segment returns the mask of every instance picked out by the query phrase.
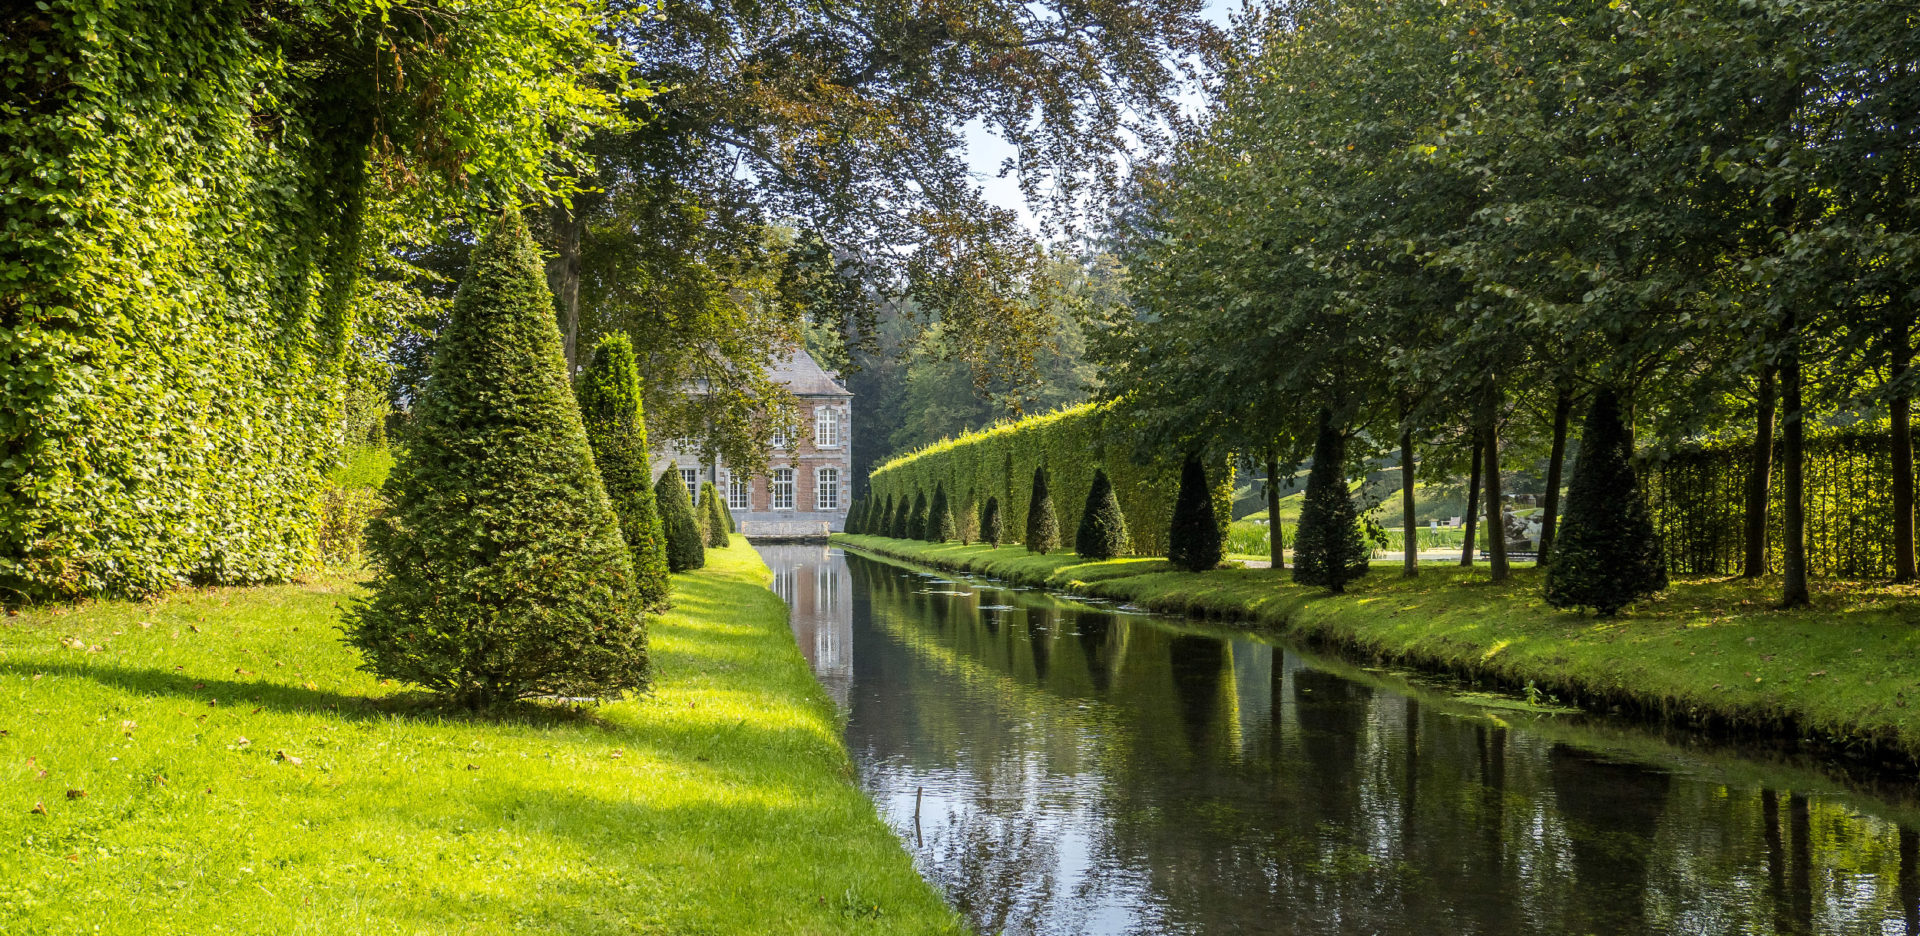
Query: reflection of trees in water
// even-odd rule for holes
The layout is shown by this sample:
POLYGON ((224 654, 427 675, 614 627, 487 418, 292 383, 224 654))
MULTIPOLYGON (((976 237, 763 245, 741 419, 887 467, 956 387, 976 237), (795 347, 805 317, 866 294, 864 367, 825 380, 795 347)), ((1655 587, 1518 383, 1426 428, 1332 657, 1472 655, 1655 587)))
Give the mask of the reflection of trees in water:
POLYGON ((886 761, 877 773, 938 763, 961 779, 964 807, 922 859, 980 932, 1080 931, 1096 906, 1130 900, 1142 931, 1475 933, 1848 933, 1920 931, 1920 838, 1835 800, 1734 788, 1623 761, 1490 719, 1463 717, 1302 664, 1281 648, 1169 630, 1151 621, 1062 607, 1045 596, 1007 593, 992 599, 1020 610, 980 613, 966 599, 914 593, 941 585, 855 573, 854 582, 895 621, 856 630, 857 685, 872 677, 889 683, 856 718, 863 742, 886 761))

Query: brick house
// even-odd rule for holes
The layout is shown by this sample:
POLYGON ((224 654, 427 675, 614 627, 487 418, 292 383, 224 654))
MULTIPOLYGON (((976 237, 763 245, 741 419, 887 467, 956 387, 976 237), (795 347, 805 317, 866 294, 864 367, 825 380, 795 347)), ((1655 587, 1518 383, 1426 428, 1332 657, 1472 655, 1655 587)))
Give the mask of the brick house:
POLYGON ((663 440, 653 454, 652 472, 656 476, 671 463, 681 474, 695 499, 702 481, 713 481, 742 534, 767 538, 817 538, 843 530, 852 493, 851 418, 852 394, 832 375, 823 370, 804 348, 775 365, 770 375, 796 397, 801 432, 794 438, 775 435, 767 475, 751 477, 732 471, 722 459, 710 465, 701 463, 698 451, 684 451, 672 440, 663 440))

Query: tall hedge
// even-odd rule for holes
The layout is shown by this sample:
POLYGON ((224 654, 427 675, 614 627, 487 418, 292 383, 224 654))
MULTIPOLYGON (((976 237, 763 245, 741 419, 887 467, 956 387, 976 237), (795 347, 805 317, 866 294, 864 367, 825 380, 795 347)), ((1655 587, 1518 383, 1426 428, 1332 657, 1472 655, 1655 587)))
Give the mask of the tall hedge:
POLYGON ((1034 472, 1026 525, 1025 541, 1028 551, 1045 554, 1060 547, 1059 523, 1049 487, 1047 473, 1045 467, 1036 467, 1034 472))
POLYGON ((662 611, 671 605, 671 589, 665 535, 649 477, 649 457, 637 361, 629 337, 623 332, 605 336, 597 344, 575 387, 586 431, 604 487, 621 524, 622 535, 631 552, 638 589, 647 607, 662 611))
POLYGON ((1213 493, 1207 482, 1204 465, 1197 457, 1189 456, 1183 464, 1181 483, 1170 522, 1168 559, 1177 567, 1190 571, 1203 571, 1217 567, 1223 557, 1223 544, 1213 504, 1213 493))
POLYGON ((1082 558, 1095 561, 1103 561, 1125 554, 1128 544, 1127 523, 1104 469, 1096 469, 1094 481, 1081 514, 1081 522, 1076 534, 1075 551, 1082 558))
MULTIPOLYGON (((1130 555, 1164 555, 1167 549, 1166 528, 1160 521, 1171 514, 1179 482, 1179 461, 1144 463, 1133 461, 1134 441, 1113 418, 1110 404, 1086 404, 1051 413, 1020 419, 923 448, 885 463, 871 474, 869 489, 877 496, 912 492, 944 482, 949 492, 974 490, 978 501, 997 496, 1008 541, 1021 535, 1029 513, 1033 471, 1045 465, 1057 512, 1057 530, 1075 530, 1096 467, 1104 467, 1125 515, 1130 519, 1154 518, 1153 522, 1130 523, 1130 555)), ((1216 510, 1224 524, 1230 512, 1223 509, 1231 494, 1233 475, 1229 464, 1208 464, 1208 475, 1217 483, 1216 510)))
POLYGON ((667 540, 667 552, 670 571, 677 573, 704 567, 707 537, 704 524, 695 511, 679 469, 669 464, 657 477, 654 488, 667 540))
POLYGON ((1332 423, 1329 413, 1322 411, 1319 428, 1301 514, 1295 530, 1293 581, 1326 588, 1333 593, 1342 593, 1347 583, 1367 573, 1370 551, 1364 541, 1344 472, 1346 438, 1332 423))
POLYGON ((928 538, 927 523, 929 511, 929 501, 924 491, 917 491, 906 524, 905 537, 914 540, 924 540, 928 538))
POLYGON ((363 654, 365 670, 448 694, 466 705, 487 705, 536 695, 605 696, 646 686, 648 679, 646 633, 629 550, 593 459, 577 403, 567 384, 561 343, 540 255, 517 213, 502 214, 475 252, 436 348, 429 383, 415 407, 415 427, 384 488, 392 507, 368 526, 368 541, 377 571, 367 597, 347 613, 346 640, 363 654))
POLYGON ((703 481, 700 490, 700 503, 697 509, 697 513, 701 520, 701 526, 706 535, 706 545, 713 548, 724 548, 730 544, 729 531, 729 524, 725 508, 720 502, 716 487, 712 481, 703 481))
POLYGON ((924 538, 933 542, 944 542, 957 538, 956 525, 944 484, 937 484, 931 504, 924 538))
POLYGON ((1003 530, 998 498, 994 496, 989 496, 982 510, 980 524, 980 540, 995 548, 1002 542, 1003 530))
POLYGON ((1569 485, 1565 514, 1547 563, 1544 596, 1553 607, 1590 607, 1603 617, 1667 587, 1667 576, 1660 545, 1632 461, 1631 441, 1624 426, 1616 393, 1607 387, 1596 393, 1582 432, 1580 454, 1569 485))

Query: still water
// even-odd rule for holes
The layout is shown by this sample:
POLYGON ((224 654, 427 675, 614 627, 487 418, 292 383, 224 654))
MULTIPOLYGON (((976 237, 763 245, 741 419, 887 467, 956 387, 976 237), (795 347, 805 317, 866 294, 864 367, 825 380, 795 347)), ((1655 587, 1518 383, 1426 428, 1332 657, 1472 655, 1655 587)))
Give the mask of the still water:
POLYGON ((1262 638, 971 578, 939 575, 818 546, 762 546, 801 648, 842 710, 861 781, 925 874, 981 934, 1920 933, 1920 817, 1911 783, 1881 775, 1862 778, 1783 752, 1721 745, 1572 712, 1531 712, 1515 701, 1450 692, 1262 638))

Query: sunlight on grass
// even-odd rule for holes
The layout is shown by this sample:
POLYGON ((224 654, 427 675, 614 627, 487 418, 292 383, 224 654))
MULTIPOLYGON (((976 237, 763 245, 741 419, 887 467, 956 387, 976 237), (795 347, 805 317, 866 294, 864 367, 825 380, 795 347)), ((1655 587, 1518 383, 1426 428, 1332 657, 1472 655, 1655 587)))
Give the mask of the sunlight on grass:
POLYGON ((958 933, 958 924, 854 786, 834 711, 798 653, 760 559, 737 537, 733 548, 712 551, 707 569, 675 578, 680 607, 652 624, 658 687, 649 697, 596 706, 525 705, 488 717, 439 710, 429 700, 360 672, 334 626, 358 586, 352 581, 184 593, 156 603, 101 603, 31 611, 0 623, 0 839, 15 844, 0 853, 0 930, 10 934, 91 931, 361 933, 958 933), (878 905, 880 916, 842 911, 878 905))

